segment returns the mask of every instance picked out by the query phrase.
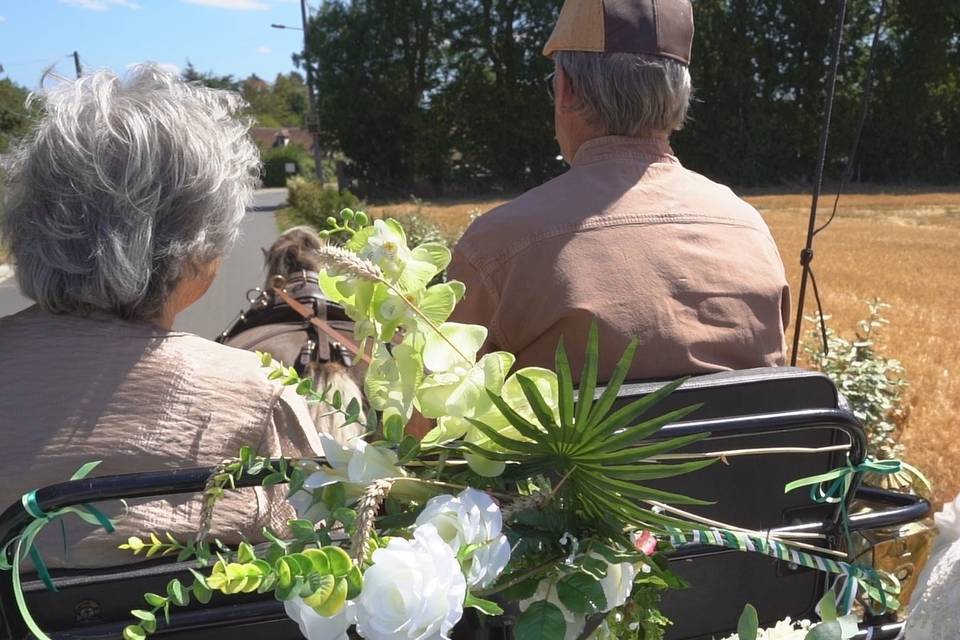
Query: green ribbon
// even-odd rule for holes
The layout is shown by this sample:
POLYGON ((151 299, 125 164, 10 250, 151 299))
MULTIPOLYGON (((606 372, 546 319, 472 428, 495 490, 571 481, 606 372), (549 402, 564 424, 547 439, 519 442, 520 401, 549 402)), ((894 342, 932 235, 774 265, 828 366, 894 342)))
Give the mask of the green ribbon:
MULTIPOLYGON (((12 574, 12 583, 15 599, 20 613, 29 630, 40 640, 49 640, 33 618, 28 609, 22 587, 20 566, 26 556, 30 557, 39 576, 49 591, 56 592, 56 587, 40 554, 34 545, 35 539, 47 524, 58 520, 63 528, 61 517, 72 513, 89 524, 102 527, 109 533, 114 533, 114 526, 107 516, 90 504, 83 504, 76 507, 65 507, 48 513, 40 509, 35 490, 22 495, 21 501, 25 510, 33 519, 21 532, 0 549, 0 570, 10 570, 12 574), (13 547, 12 560, 8 561, 11 546, 13 547)), ((101 461, 94 461, 81 466, 69 480, 79 480, 85 478, 101 461)), ((65 529, 63 529, 64 549, 67 545, 65 529)))
POLYGON ((834 504, 839 503, 843 504, 852 484, 854 477, 861 473, 873 473, 883 475, 899 473, 904 469, 904 463, 898 460, 886 460, 880 461, 869 459, 858 465, 852 465, 848 456, 847 465, 822 474, 799 479, 789 483, 785 487, 784 492, 788 493, 798 488, 810 485, 810 497, 814 502, 834 504))
MULTIPOLYGON (((822 474, 799 479, 785 485, 784 493, 788 493, 796 489, 809 486, 811 500, 823 504, 840 504, 841 521, 849 555, 853 548, 852 538, 849 529, 849 517, 846 498, 857 474, 870 473, 881 475, 897 474, 907 468, 923 477, 911 467, 899 460, 876 460, 868 458, 858 465, 853 465, 847 456, 847 465, 822 474)), ((848 613, 852 607, 856 592, 855 583, 849 578, 840 597, 843 610, 848 613)), ((873 598, 881 602, 881 611, 885 609, 887 604, 886 590, 882 588, 878 589, 874 588, 873 598)), ((869 587, 869 583, 865 584, 861 581, 861 586, 869 587)), ((876 584, 876 573, 872 582, 876 584)))

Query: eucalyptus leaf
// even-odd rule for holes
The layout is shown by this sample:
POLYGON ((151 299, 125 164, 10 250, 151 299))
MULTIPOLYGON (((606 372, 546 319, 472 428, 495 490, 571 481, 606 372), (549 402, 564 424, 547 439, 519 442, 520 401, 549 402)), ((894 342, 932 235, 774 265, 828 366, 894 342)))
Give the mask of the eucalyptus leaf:
POLYGON ((804 639, 805 640, 843 640, 842 628, 839 621, 835 620, 834 621, 826 622, 819 624, 809 630, 804 639))
POLYGON ((740 640, 756 640, 758 635, 759 625, 757 610, 751 604, 747 604, 744 609, 739 619, 737 627, 737 634, 740 640))

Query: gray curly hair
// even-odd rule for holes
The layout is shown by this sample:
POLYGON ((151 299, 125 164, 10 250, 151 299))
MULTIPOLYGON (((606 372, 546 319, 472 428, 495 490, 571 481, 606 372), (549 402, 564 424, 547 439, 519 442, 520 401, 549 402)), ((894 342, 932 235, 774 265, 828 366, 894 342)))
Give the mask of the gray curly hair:
POLYGON ((230 249, 259 176, 259 154, 248 134, 249 122, 235 117, 245 104, 237 94, 185 83, 172 72, 155 65, 136 65, 124 78, 105 70, 57 87, 36 98, 43 108, 42 118, 4 162, 7 191, 0 228, 13 258, 21 291, 52 313, 106 312, 126 319, 156 319, 181 276, 222 256, 230 249))

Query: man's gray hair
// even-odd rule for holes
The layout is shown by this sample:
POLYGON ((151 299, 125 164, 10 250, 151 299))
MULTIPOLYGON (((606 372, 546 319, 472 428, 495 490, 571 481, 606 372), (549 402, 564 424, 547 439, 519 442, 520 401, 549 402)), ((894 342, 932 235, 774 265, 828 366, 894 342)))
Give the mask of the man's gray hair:
POLYGON ((692 92, 692 82, 687 65, 671 59, 651 55, 620 53, 603 53, 572 51, 558 51, 553 55, 556 66, 562 69, 571 82, 578 102, 576 108, 583 111, 589 123, 604 129, 607 134, 635 137, 658 132, 669 132, 681 129, 686 119, 692 92))
POLYGON ((235 117, 244 104, 237 94, 185 83, 174 73, 152 64, 133 67, 124 79, 105 70, 56 87, 39 97, 43 117, 5 162, 7 191, 0 228, 14 259, 16 273, 22 292, 50 312, 86 314, 97 310, 129 319, 156 319, 180 277, 224 255, 235 240, 259 174, 259 154, 248 134, 249 122, 235 117))

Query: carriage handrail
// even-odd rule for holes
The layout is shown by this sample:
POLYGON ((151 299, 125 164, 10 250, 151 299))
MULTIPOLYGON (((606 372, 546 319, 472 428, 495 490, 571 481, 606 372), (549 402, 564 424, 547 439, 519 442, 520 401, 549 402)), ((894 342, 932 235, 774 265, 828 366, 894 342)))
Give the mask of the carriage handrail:
MULTIPOLYGON (((62 482, 41 488, 35 492, 37 505, 45 512, 50 512, 66 507, 114 499, 143 498, 178 494, 202 492, 210 476, 216 471, 216 467, 195 467, 104 476, 62 482)), ((24 508, 21 502, 17 501, 0 514, 0 549, 34 519, 24 508)), ((236 483, 237 488, 260 486, 261 482, 270 472, 266 469, 258 474, 244 474, 236 483)), ((325 457, 309 458, 324 463, 325 457)), ((275 465, 281 462, 279 458, 272 461, 275 465)))
MULTIPOLYGON (((177 494, 201 492, 215 467, 196 467, 88 478, 50 485, 36 490, 36 500, 42 511, 52 511, 65 507, 106 500, 128 498, 143 498, 177 494)), ((864 436, 853 415, 846 411, 833 409, 811 409, 769 414, 688 421, 667 426, 660 432, 664 436, 674 436, 697 432, 710 432, 716 437, 746 433, 750 435, 773 433, 802 424, 806 428, 838 429, 850 438, 852 459, 856 463, 862 459, 865 446, 864 436)), ((33 519, 18 501, 0 514, 0 548, 14 537, 33 519)), ((244 475, 237 484, 238 488, 258 486, 268 471, 255 475, 244 475)))

